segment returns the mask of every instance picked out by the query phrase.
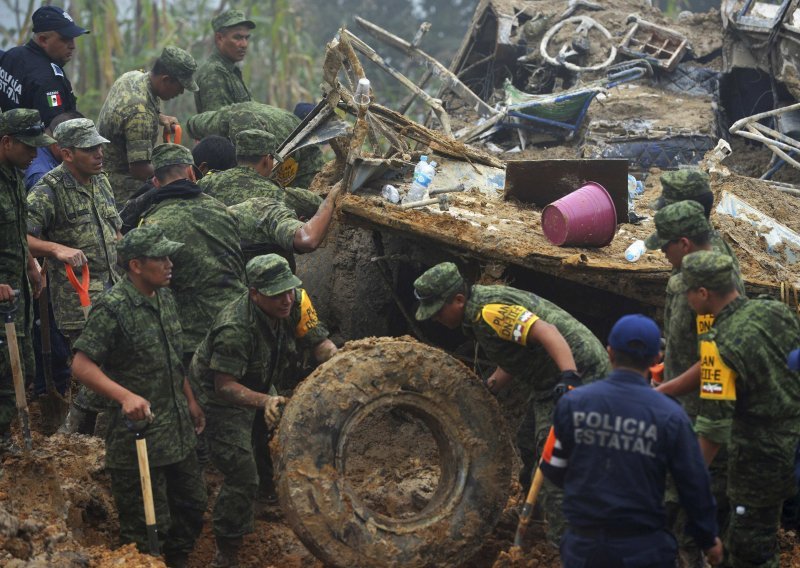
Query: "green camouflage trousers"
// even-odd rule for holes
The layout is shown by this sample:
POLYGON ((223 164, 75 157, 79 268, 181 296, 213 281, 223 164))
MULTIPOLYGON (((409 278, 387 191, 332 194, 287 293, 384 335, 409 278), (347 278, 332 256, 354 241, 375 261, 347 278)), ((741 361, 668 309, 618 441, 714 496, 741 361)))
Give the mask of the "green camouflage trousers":
MULTIPOLYGON (((0 335, 0 436, 8 431, 17 414, 16 409, 15 395, 8 346, 5 335, 0 335)), ((20 353, 20 357, 23 376, 26 384, 32 382, 35 368, 32 344, 28 337, 17 336, 20 353)))
POLYGON ((782 502, 770 507, 753 507, 736 503, 731 501, 730 506, 731 512, 730 519, 724 542, 726 556, 723 566, 730 568, 780 568, 780 553, 777 535, 779 527, 782 508, 782 502))
MULTIPOLYGON (((190 552, 202 529, 204 512, 207 505, 207 493, 194 450, 184 460, 166 466, 150 468, 154 506, 161 552, 168 555, 190 552)), ((120 540, 122 544, 135 543, 140 551, 148 553, 148 545, 139 470, 109 468, 111 479, 111 489, 118 512, 120 527, 120 540)))
MULTIPOLYGON (((523 465, 523 469, 520 475, 520 481, 527 494, 527 489, 530 485, 532 475, 538 465, 538 459, 541 454, 552 424, 552 418, 555 407, 555 400, 552 396, 538 401, 533 397, 528 403, 528 410, 517 433, 517 445, 523 465)), ((562 513, 563 491, 551 482, 545 479, 537 500, 538 507, 544 512, 548 523, 548 539, 552 543, 558 545, 566 529, 566 522, 562 513)))
POLYGON ((228 408, 209 404, 205 409, 207 421, 207 436, 212 462, 224 477, 213 511, 213 531, 216 537, 228 539, 238 538, 253 531, 254 519, 254 505, 259 484, 259 478, 251 440, 253 424, 254 410, 245 408, 228 408))

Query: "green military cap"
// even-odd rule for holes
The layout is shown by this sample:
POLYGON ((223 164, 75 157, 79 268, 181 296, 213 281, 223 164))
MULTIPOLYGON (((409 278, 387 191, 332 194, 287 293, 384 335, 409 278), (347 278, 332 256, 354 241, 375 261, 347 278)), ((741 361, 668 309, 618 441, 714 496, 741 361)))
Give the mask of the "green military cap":
POLYGON ((655 205, 655 209, 659 209, 667 205, 681 201, 691 199, 710 192, 709 177, 707 173, 695 168, 690 169, 683 169, 667 172, 661 175, 660 179, 662 187, 662 193, 655 205))
POLYGON ((182 145, 171 143, 166 143, 156 146, 153 150, 151 160, 154 171, 167 166, 182 164, 185 165, 194 165, 193 157, 190 150, 182 145))
POLYGON ((277 145, 275 137, 271 134, 263 130, 251 129, 245 130, 238 133, 235 138, 236 152, 236 157, 245 156, 262 156, 273 153, 277 145))
POLYGON ((449 297, 463 286, 464 281, 456 265, 450 261, 433 266, 414 281, 415 296, 420 303, 416 313, 416 319, 422 321, 433 317, 443 306, 449 297))
POLYGON ((269 296, 274 296, 293 289, 301 285, 302 281, 293 274, 287 260, 278 254, 269 254, 255 257, 246 264, 246 274, 249 286, 256 289, 262 294, 269 296))
POLYGON ((117 251, 119 256, 123 262, 140 257, 162 257, 172 255, 185 244, 168 240, 165 236, 161 228, 156 225, 146 225, 141 227, 132 229, 122 239, 117 246, 117 251))
POLYGON ((41 120, 39 112, 33 109, 18 108, 7 111, 0 116, 0 136, 9 135, 15 138, 19 141, 29 146, 36 147, 42 147, 57 143, 54 139, 45 133, 45 126, 41 120))
POLYGON ((193 57, 183 49, 173 46, 166 46, 160 55, 159 60, 165 69, 168 75, 179 81, 187 91, 198 91, 198 86, 193 77, 193 75, 197 68, 197 64, 193 57))
POLYGON ((242 11, 238 10, 230 10, 223 12, 212 19, 211 24, 214 32, 218 32, 225 28, 241 25, 246 26, 251 29, 255 28, 256 24, 252 21, 247 19, 242 11))
POLYGON ((93 121, 85 118, 76 118, 64 122, 58 125, 53 134, 55 139, 62 148, 91 148, 102 144, 109 143, 109 140, 101 136, 97 130, 93 121))
POLYGON ((702 287, 713 290, 718 289, 726 289, 733 281, 735 269, 732 258, 726 254, 714 251, 699 251, 686 255, 682 260, 680 279, 680 287, 683 291, 702 287))
POLYGON ((658 211, 654 217, 656 231, 646 239, 645 244, 649 250, 658 250, 670 242, 685 237, 690 238, 699 236, 710 231, 711 227, 706 219, 703 206, 695 201, 680 201, 669 205, 658 211))

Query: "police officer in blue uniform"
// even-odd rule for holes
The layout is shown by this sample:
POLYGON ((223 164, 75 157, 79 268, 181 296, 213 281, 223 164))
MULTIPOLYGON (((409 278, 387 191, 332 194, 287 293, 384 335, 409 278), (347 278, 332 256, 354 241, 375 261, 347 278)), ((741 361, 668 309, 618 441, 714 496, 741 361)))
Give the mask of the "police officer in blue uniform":
POLYGON ((554 413, 554 443, 545 449, 542 466, 544 476, 564 488, 563 511, 570 526, 561 543, 561 558, 565 568, 636 568, 674 568, 677 552, 676 539, 667 531, 664 498, 666 473, 670 472, 675 479, 681 502, 688 514, 687 532, 694 537, 712 565, 722 561, 722 544, 717 536, 716 507, 710 488, 710 479, 688 417, 678 403, 652 389, 649 384, 648 369, 656 361, 660 346, 660 330, 654 321, 642 315, 629 315, 620 319, 611 330, 607 347, 613 370, 606 379, 575 389, 561 398, 554 413))
POLYGON ((0 55, 0 110, 5 111, 16 108, 38 109, 42 120, 47 125, 56 116, 64 112, 75 110, 77 100, 63 67, 73 56, 75 49, 75 38, 89 32, 75 24, 71 16, 63 9, 53 6, 43 6, 32 13, 33 37, 27 44, 13 48, 0 55))

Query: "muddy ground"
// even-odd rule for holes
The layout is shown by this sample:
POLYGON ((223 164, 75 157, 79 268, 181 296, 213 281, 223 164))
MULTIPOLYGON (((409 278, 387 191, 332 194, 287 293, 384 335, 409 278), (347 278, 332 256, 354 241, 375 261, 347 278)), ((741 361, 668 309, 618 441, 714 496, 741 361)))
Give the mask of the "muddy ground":
MULTIPOLYGON (((109 487, 109 478, 103 467, 104 443, 96 438, 78 435, 44 437, 34 432, 34 451, 29 455, 6 456, 2 458, 0 480, 0 566, 12 568, 66 568, 99 567, 151 568, 163 566, 160 560, 138 552, 131 546, 117 547, 118 524, 109 487)), ((421 424, 398 415, 389 415, 362 430, 355 442, 363 452, 362 458, 348 468, 355 483, 363 482, 367 498, 400 516, 420 506, 433 489, 438 478, 437 458, 432 439, 421 424), (387 479, 379 484, 375 479, 387 479)), ((535 522, 529 531, 528 548, 522 555, 509 554, 517 523, 520 501, 518 484, 512 481, 513 491, 498 525, 472 560, 464 564, 464 568, 516 567, 523 568, 553 568, 560 565, 557 551, 544 542, 544 525, 535 522)), ((259 504, 257 508, 256 531, 245 539, 242 556, 242 567, 322 568, 323 564, 312 556, 285 523, 279 507, 259 504)), ((210 530, 210 513, 207 512, 204 530, 190 559, 191 568, 208 567, 215 549, 210 530)), ((781 534, 782 567, 800 566, 800 541, 793 530, 781 534)), ((519 416, 519 399, 512 391, 500 399, 511 417, 519 416)), ((221 481, 217 472, 207 471, 206 476, 212 503, 221 481)), ((31 409, 35 416, 38 411, 38 403, 32 400, 31 409)))

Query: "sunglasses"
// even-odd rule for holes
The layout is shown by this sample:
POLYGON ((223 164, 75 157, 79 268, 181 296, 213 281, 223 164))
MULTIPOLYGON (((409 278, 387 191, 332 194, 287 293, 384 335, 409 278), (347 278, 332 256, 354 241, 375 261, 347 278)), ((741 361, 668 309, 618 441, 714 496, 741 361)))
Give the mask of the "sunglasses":
POLYGON ((36 136, 42 135, 45 131, 45 127, 44 123, 40 122, 29 127, 23 130, 20 130, 9 133, 10 136, 18 137, 23 136, 23 137, 36 136))

